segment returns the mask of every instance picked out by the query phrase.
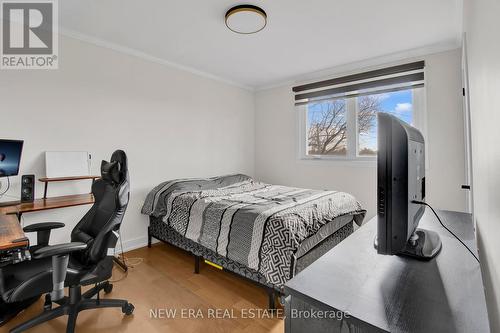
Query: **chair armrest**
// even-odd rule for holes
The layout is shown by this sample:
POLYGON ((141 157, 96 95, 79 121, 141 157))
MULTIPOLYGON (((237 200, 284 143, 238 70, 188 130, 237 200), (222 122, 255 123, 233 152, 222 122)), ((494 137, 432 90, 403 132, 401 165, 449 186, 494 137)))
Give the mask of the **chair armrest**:
POLYGON ((39 259, 43 258, 69 254, 73 252, 78 251, 84 250, 87 248, 87 244, 80 242, 71 242, 73 243, 68 243, 55 245, 51 246, 46 246, 35 251, 31 256, 35 259, 39 259))
POLYGON ((32 255, 33 259, 38 259, 51 257, 52 263, 52 279, 53 289, 51 293, 50 293, 52 301, 58 301, 64 297, 64 283, 66 276, 67 269, 69 261, 69 254, 73 252, 83 250, 87 248, 87 244, 80 242, 73 242, 71 243, 61 244, 43 247, 35 251, 32 255))
POLYGON ((54 222, 47 222, 45 223, 40 223, 29 225, 23 228, 24 233, 25 232, 33 232, 44 231, 61 228, 65 226, 65 224, 64 223, 54 222))
POLYGON ((30 225, 23 228, 23 231, 27 233, 30 232, 37 232, 37 247, 43 247, 48 246, 49 241, 51 232, 52 229, 56 229, 64 227, 64 223, 52 222, 48 222, 44 223, 39 223, 30 225))

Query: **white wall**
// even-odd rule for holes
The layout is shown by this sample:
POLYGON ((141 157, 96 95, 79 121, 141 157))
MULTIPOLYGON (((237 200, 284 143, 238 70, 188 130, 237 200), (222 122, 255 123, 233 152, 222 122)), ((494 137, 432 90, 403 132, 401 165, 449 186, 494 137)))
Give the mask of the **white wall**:
MULTIPOLYGON (((127 248, 146 244, 147 217, 140 215, 141 205, 148 191, 161 181, 173 178, 210 176, 238 172, 254 175, 254 99, 253 92, 173 68, 147 61, 63 36, 60 41, 60 69, 51 71, 25 71, 13 70, 0 72, 0 138, 16 138, 26 140, 20 174, 35 173, 37 178, 45 175, 44 150, 79 150, 92 152, 93 158, 93 173, 98 173, 101 159, 109 159, 114 149, 123 148, 128 154, 131 179, 131 200, 121 231, 127 248)), ((87 206, 61 209, 38 213, 25 214, 25 224, 44 221, 60 221, 67 224, 67 228, 55 232, 54 242, 67 241, 71 229, 89 207, 87 206)), ((19 177, 13 177, 14 187, 8 194, 19 194, 19 177)), ((37 197, 43 196, 42 186, 38 184, 37 197)))
POLYGON ((464 25, 466 33, 470 91, 473 172, 474 210, 477 225, 481 264, 486 291, 486 297, 492 332, 500 332, 500 172, 500 131, 498 127, 500 120, 500 109, 498 99, 500 88, 500 45, 499 41, 500 23, 500 2, 496 0, 466 0, 464 10, 464 25))
MULTIPOLYGON (((296 118, 291 85, 258 91, 256 95, 256 157, 255 172, 257 177, 267 182, 321 189, 333 189, 353 193, 368 211, 367 218, 375 216, 376 198, 376 164, 364 165, 341 162, 323 161, 305 161, 297 159, 296 138, 297 133, 296 118)), ((464 211, 466 207, 465 194, 459 187, 464 181, 463 115, 461 91, 460 50, 452 50, 422 57, 426 62, 427 133, 429 168, 427 175, 427 200, 437 208, 464 211)))

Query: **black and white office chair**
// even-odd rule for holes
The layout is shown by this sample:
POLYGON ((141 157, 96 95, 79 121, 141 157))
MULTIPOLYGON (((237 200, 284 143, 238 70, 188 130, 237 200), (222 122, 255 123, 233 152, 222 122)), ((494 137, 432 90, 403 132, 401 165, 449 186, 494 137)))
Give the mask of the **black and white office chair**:
POLYGON ((64 315, 68 315, 67 332, 74 332, 78 313, 83 310, 111 307, 120 307, 124 315, 131 315, 135 307, 126 300, 100 299, 98 294, 102 289, 106 293, 111 292, 112 286, 108 281, 112 274, 113 262, 113 251, 118 239, 118 232, 129 201, 129 179, 126 154, 119 150, 113 153, 110 163, 103 161, 101 167, 102 178, 94 182, 91 189, 96 202, 71 232, 71 243, 48 246, 50 230, 63 226, 58 223, 44 223, 32 225, 25 228, 25 232, 37 232, 39 243, 31 249, 33 260, 27 261, 0 269, 0 294, 5 303, 14 303, 46 294, 45 311, 38 316, 14 328, 10 332, 21 332, 42 323, 64 315), (83 294, 81 288, 88 285, 95 285, 83 294), (69 287, 69 296, 64 296, 64 287, 69 287), (60 306, 52 308, 53 301, 60 306))

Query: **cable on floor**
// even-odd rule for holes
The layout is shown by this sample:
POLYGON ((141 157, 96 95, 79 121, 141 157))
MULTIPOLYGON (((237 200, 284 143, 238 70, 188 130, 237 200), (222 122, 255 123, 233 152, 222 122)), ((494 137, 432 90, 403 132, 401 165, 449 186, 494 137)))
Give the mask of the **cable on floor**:
POLYGON ((122 270, 122 274, 119 278, 108 280, 111 282, 117 282, 121 281, 127 277, 128 275, 129 269, 132 269, 136 267, 141 264, 144 260, 144 258, 138 257, 127 258, 124 253, 121 233, 119 230, 119 236, 121 252, 116 256, 119 260, 123 262, 128 269, 124 273, 122 270))

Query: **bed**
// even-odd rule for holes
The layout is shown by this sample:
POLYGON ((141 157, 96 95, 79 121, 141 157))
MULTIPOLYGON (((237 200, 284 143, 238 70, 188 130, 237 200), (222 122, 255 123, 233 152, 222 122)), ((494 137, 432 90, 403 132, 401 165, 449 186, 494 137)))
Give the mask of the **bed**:
POLYGON ((257 181, 246 175, 237 174, 210 178, 175 179, 161 183, 149 192, 142 208, 142 213, 149 216, 150 222, 148 230, 149 246, 153 237, 192 253, 195 257, 195 272, 198 272, 200 259, 223 269, 240 275, 266 287, 270 295, 270 308, 274 307, 274 297, 276 293, 281 293, 283 285, 295 275, 352 233, 354 229, 354 223, 361 225, 366 212, 352 195, 343 192, 314 190, 267 184, 257 181))

